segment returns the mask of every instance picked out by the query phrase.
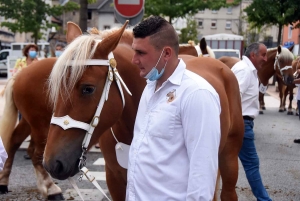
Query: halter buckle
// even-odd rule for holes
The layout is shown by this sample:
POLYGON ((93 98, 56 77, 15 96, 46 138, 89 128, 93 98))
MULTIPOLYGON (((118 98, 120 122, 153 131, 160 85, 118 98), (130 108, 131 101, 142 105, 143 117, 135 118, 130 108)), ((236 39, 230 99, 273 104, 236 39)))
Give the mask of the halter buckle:
POLYGON ((98 116, 94 116, 92 120, 91 125, 92 127, 96 127, 98 125, 99 121, 99 117, 98 116))

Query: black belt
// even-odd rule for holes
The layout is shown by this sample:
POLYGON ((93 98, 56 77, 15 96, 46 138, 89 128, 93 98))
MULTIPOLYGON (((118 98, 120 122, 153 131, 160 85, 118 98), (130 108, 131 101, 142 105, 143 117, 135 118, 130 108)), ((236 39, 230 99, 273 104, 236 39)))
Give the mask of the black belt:
POLYGON ((253 121, 255 119, 249 116, 243 116, 243 119, 246 120, 252 120, 253 121))

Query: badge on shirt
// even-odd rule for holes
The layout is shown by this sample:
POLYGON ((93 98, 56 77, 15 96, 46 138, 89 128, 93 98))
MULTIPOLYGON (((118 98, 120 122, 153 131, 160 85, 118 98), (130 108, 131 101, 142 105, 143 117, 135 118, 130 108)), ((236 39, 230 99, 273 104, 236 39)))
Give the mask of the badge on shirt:
POLYGON ((166 96, 167 96, 167 102, 172 102, 176 97, 176 89, 173 89, 173 90, 169 92, 166 96))

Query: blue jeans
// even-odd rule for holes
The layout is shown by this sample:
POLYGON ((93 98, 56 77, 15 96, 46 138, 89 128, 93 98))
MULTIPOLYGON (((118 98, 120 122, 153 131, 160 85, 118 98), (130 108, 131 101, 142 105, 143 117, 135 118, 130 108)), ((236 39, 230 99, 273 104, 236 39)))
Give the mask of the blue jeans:
POLYGON ((299 119, 300 121, 300 100, 297 100, 298 111, 299 119))
POLYGON ((253 127, 254 125, 253 120, 244 120, 244 124, 245 130, 242 148, 241 149, 239 153, 239 157, 241 161, 245 171, 247 179, 251 187, 252 191, 254 195, 257 199, 257 201, 272 201, 269 197, 268 193, 263 185, 261 177, 259 170, 259 160, 258 156, 254 142, 254 136, 253 127))

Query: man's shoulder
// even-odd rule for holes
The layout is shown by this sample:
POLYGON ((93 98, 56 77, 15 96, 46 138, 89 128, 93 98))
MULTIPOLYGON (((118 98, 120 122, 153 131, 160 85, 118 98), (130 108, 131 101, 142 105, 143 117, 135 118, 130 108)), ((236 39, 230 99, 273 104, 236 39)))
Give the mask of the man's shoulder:
POLYGON ((184 84, 186 88, 192 90, 192 91, 200 89, 204 89, 209 91, 213 93, 217 93, 216 92, 213 86, 204 78, 200 75, 189 70, 186 70, 185 74, 186 78, 184 80, 183 84, 184 84))

